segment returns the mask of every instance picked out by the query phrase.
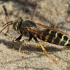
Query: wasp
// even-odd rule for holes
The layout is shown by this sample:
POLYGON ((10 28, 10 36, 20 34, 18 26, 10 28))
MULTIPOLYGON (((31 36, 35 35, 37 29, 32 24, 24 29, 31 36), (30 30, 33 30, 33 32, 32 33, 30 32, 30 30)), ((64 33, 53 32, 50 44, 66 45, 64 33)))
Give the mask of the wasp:
MULTIPOLYGON (((50 58, 50 56, 46 50, 45 49, 41 42, 38 41, 38 39, 42 40, 46 42, 50 42, 49 43, 63 46, 70 46, 70 40, 65 33, 54 28, 49 27, 38 23, 36 23, 30 20, 28 20, 22 21, 24 20, 20 17, 17 21, 13 22, 13 21, 6 23, 6 25, 4 28, 5 30, 5 27, 7 27, 9 25, 13 24, 13 29, 18 32, 20 33, 19 37, 18 37, 14 40, 13 40, 12 44, 12 48, 14 48, 15 41, 16 42, 18 42, 20 46, 19 47, 19 53, 21 50, 22 46, 22 42, 25 42, 27 40, 24 40, 20 42, 21 39, 23 35, 27 36, 28 38, 29 36, 28 41, 31 41, 32 39, 33 38, 40 46, 43 51, 46 55, 46 56, 50 58), (36 26, 39 25, 45 27, 45 29, 41 30, 36 26)), ((2 28, 1 33, 3 30, 2 28)))
POLYGON ((52 27, 46 26, 38 23, 34 23, 36 22, 29 20, 25 20, 25 21, 21 18, 23 17, 18 17, 20 18, 16 21, 15 22, 11 21, 6 23, 5 25, 6 25, 0 32, 1 32, 9 25, 13 25, 13 29, 18 32, 20 33, 19 38, 18 36, 15 40, 14 39, 12 43, 12 47, 14 47, 15 42, 19 42, 19 46, 20 44, 19 49, 19 53, 22 47, 22 42, 25 42, 27 40, 23 40, 21 43, 20 41, 23 35, 27 36, 28 37, 28 41, 31 41, 32 39, 33 38, 40 46, 43 51, 46 55, 46 56, 50 58, 50 56, 46 50, 45 49, 41 42, 38 41, 38 39, 40 39, 46 42, 47 42, 58 45, 65 46, 70 46, 70 40, 67 35, 67 34, 63 32, 52 27), (38 25, 42 26, 46 29, 43 30, 41 30, 36 26, 38 25))

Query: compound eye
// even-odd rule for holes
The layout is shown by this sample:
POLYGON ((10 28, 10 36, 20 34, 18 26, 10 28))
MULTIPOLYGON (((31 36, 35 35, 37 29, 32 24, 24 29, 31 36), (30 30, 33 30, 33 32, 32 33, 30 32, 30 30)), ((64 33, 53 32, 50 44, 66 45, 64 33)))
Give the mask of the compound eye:
POLYGON ((14 23, 13 25, 13 29, 16 30, 18 30, 18 23, 14 23))

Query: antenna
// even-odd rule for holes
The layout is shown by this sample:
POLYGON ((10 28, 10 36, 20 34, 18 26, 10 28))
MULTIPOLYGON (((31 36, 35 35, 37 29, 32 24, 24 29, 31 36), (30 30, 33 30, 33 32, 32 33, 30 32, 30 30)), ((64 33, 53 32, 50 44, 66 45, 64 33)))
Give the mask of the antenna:
MULTIPOLYGON (((10 20, 8 12, 5 5, 1 6, 3 7, 5 14, 6 23, 7 22, 9 22, 9 18, 10 20)), ((8 27, 7 34, 9 31, 9 25, 8 27)))

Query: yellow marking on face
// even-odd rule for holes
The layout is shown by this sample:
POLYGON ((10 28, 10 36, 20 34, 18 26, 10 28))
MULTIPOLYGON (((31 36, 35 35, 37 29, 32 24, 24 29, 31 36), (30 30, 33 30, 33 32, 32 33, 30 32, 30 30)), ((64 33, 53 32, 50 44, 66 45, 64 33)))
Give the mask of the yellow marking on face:
POLYGON ((65 36, 64 34, 58 44, 60 45, 60 43, 64 40, 64 36, 65 36))
POLYGON ((18 24, 18 22, 15 22, 13 25, 13 29, 16 30, 17 30, 18 24))
POLYGON ((51 43, 53 44, 55 39, 58 37, 58 33, 56 33, 54 38, 53 38, 51 43))
POLYGON ((65 47, 69 42, 69 38, 64 45, 65 47))

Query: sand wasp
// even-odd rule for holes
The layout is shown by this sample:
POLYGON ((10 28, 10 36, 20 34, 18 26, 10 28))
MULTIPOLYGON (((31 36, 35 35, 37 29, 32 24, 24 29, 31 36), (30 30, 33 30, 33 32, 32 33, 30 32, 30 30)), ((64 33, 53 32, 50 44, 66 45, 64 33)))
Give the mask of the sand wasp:
MULTIPOLYGON (((50 56, 45 49, 43 45, 39 42, 37 38, 38 38, 46 42, 47 42, 58 45, 66 46, 70 46, 70 40, 67 36, 67 34, 63 32, 52 27, 50 27, 37 23, 33 22, 35 21, 28 20, 22 21, 24 20, 20 17, 17 21, 13 22, 13 21, 8 22, 4 25, 6 25, 1 31, 1 32, 9 25, 13 25, 13 29, 20 33, 20 36, 14 40, 13 41, 12 47, 14 47, 14 43, 17 42, 19 42, 20 46, 19 49, 19 53, 22 47, 22 42, 20 42, 20 40, 22 37, 24 35, 28 37, 29 37, 28 41, 31 41, 32 38, 38 43, 46 55, 46 56, 50 58, 50 56), (37 25, 43 26, 45 29, 43 30, 38 29, 37 25)), ((24 39, 23 42, 25 41, 24 39)))
POLYGON ((31 41, 32 38, 38 43, 46 55, 46 56, 50 58, 50 56, 47 52, 44 47, 38 40, 39 39, 43 40, 43 41, 58 45, 66 46, 70 46, 70 40, 64 32, 57 30, 54 28, 49 27, 38 23, 37 24, 34 22, 30 20, 28 20, 22 21, 24 20, 20 17, 17 21, 13 22, 14 21, 11 21, 5 24, 7 25, 0 31, 2 32, 8 25, 12 25, 13 23, 13 29, 20 33, 20 36, 14 40, 13 41, 12 47, 14 47, 15 42, 19 42, 20 47, 19 48, 19 53, 22 47, 22 42, 26 41, 24 39, 21 43, 20 40, 22 37, 24 35, 28 37, 29 37, 28 41, 31 41), (45 27, 45 29, 44 30, 40 30, 37 26, 38 25, 45 27), (37 40, 37 38, 38 38, 38 39, 37 40))

